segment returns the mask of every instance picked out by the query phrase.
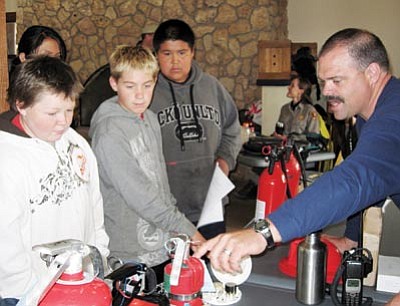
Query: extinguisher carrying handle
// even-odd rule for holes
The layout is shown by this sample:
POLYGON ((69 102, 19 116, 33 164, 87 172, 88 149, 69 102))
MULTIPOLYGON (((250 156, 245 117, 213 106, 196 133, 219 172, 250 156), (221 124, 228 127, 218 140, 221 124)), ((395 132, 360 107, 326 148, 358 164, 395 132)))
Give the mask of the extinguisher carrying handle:
POLYGON ((268 172, 271 176, 274 171, 275 164, 281 157, 281 150, 276 147, 273 147, 270 152, 269 157, 268 155, 269 163, 268 168, 268 172))
MULTIPOLYGON (((299 164, 301 173, 302 180, 304 188, 308 187, 307 186, 305 167, 302 156, 301 155, 295 142, 289 141, 288 141, 285 148, 283 153, 280 158, 281 166, 287 182, 287 184, 289 184, 289 180, 287 174, 286 163, 290 158, 291 153, 293 152, 293 156, 295 157, 299 164)), ((293 197, 292 196, 289 186, 288 185, 287 192, 287 196, 289 199, 293 197)))
POLYGON ((82 255, 82 257, 89 256, 93 267, 94 274, 99 278, 104 279, 104 267, 103 258, 100 252, 97 247, 86 244, 79 240, 73 239, 67 239, 60 241, 44 244, 34 246, 32 249, 40 254, 40 256, 46 263, 49 266, 56 256, 66 252, 76 251, 82 255))
POLYGON ((286 157, 287 151, 289 151, 289 157, 290 155, 290 151, 291 150, 286 150, 286 154, 282 154, 280 160, 282 171, 285 177, 287 186, 286 191, 287 198, 290 199, 292 198, 292 196, 289 184, 289 180, 287 172, 286 163, 286 157))
POLYGON ((306 175, 305 166, 303 159, 295 142, 293 145, 293 153, 295 158, 296 158, 299 163, 301 172, 302 179, 304 188, 306 188, 308 184, 307 183, 306 175))
POLYGON ((275 159, 270 159, 269 162, 268 168, 268 172, 271 176, 274 170, 275 162, 276 162, 275 159))
POLYGON ((88 246, 90 250, 89 257, 92 263, 94 272, 96 272, 94 274, 101 279, 104 279, 104 267, 103 258, 100 252, 97 247, 89 245, 88 246))
POLYGON ((38 281, 27 293, 27 294, 18 301, 17 306, 27 306, 36 305, 40 302, 66 269, 69 265, 69 261, 72 252, 64 252, 64 253, 57 255, 54 259, 50 264, 46 274, 41 278, 38 281))

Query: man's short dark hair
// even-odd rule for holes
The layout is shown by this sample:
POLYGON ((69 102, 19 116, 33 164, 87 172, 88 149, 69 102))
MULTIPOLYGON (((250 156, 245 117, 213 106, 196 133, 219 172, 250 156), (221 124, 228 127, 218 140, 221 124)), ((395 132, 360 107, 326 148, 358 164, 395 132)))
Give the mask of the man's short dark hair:
POLYGON ((350 55, 358 65, 359 70, 365 70, 371 63, 375 63, 379 64, 381 68, 388 72, 389 68, 389 61, 386 49, 379 37, 372 33, 366 30, 354 28, 347 28, 335 33, 325 42, 320 51, 319 56, 320 57, 327 53, 336 47, 340 46, 347 47, 348 51, 350 55))
POLYGON ((166 41, 171 40, 175 41, 176 40, 181 40, 187 43, 192 50, 194 48, 195 40, 195 36, 193 31, 189 25, 182 20, 174 19, 170 19, 160 24, 154 34, 153 42, 154 49, 157 53, 160 48, 160 45, 166 41))

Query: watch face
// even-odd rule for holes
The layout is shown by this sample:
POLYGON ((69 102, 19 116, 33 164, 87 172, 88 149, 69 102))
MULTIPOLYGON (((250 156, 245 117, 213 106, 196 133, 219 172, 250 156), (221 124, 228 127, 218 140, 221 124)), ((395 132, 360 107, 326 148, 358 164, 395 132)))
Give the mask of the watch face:
POLYGON ((270 225, 269 222, 264 219, 259 219, 255 224, 254 229, 255 231, 260 233, 263 235, 267 242, 267 248, 273 248, 275 245, 269 226, 270 225))
POLYGON ((262 230, 269 227, 269 223, 264 219, 260 219, 256 222, 255 227, 255 229, 258 230, 262 230))

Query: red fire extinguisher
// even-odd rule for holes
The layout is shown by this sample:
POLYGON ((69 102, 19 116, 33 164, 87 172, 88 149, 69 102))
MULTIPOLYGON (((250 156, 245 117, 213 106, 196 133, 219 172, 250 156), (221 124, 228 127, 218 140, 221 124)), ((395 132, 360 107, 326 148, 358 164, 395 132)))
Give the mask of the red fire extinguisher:
POLYGON ((110 290, 107 284, 99 278, 84 274, 82 270, 82 256, 77 253, 70 256, 70 264, 57 281, 45 296, 39 304, 39 306, 88 306, 92 305, 101 306, 110 306, 112 299, 110 290))
POLYGON ((286 199, 295 197, 297 195, 301 176, 301 169, 300 164, 293 152, 293 146, 290 144, 286 144, 282 145, 277 145, 272 148, 270 146, 262 151, 266 155, 269 160, 269 166, 260 175, 258 183, 258 193, 257 198, 255 220, 263 219, 268 215, 279 207, 286 199))
POLYGON ((112 302, 111 292, 108 286, 105 282, 91 274, 83 272, 82 261, 84 256, 91 254, 91 248, 78 240, 71 239, 37 246, 33 247, 33 250, 39 252, 42 259, 46 261, 48 265, 48 269, 47 273, 26 296, 26 305, 53 306, 87 306, 91 305, 102 306, 110 306, 112 302))
POLYGON ((279 162, 282 152, 280 147, 273 147, 268 150, 267 155, 268 153, 269 164, 268 168, 264 169, 259 178, 258 183, 258 190, 256 206, 255 220, 263 219, 273 211, 277 209, 285 200, 286 196, 287 181, 280 162, 279 162))
POLYGON ((201 296, 201 289, 204 283, 204 269, 203 265, 199 259, 193 257, 189 257, 189 253, 190 239, 186 236, 182 235, 175 238, 171 238, 170 242, 171 242, 169 249, 170 253, 173 257, 172 263, 169 263, 164 270, 164 288, 168 295, 171 305, 180 306, 202 306, 203 302, 201 296))
POLYGON ((287 181, 287 188, 289 188, 289 192, 285 193, 287 194, 287 198, 291 198, 295 197, 298 193, 299 185, 300 184, 301 170, 300 165, 294 154, 292 150, 290 150, 289 160, 282 160, 285 164, 287 181))

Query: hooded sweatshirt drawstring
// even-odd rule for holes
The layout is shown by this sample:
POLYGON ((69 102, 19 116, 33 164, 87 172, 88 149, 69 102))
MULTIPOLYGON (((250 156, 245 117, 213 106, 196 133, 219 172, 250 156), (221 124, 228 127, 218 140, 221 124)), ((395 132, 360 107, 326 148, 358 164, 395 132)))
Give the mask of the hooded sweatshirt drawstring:
POLYGON ((193 93, 194 84, 191 84, 190 89, 190 93, 191 105, 195 122, 196 126, 196 129, 198 137, 198 142, 202 142, 200 127, 197 114, 195 108, 194 98, 193 93))
POLYGON ((174 107, 174 115, 178 122, 179 133, 179 137, 181 146, 181 151, 185 151, 185 146, 183 137, 182 132, 182 127, 181 122, 180 113, 178 108, 176 99, 172 84, 169 82, 168 82, 170 89, 173 101, 174 107))
MULTIPOLYGON (((173 101, 174 110, 174 114, 177 121, 178 122, 179 136, 181 147, 181 151, 185 151, 185 143, 182 130, 182 126, 180 113, 179 109, 172 83, 168 82, 170 89, 173 101)), ((198 142, 202 142, 201 136, 200 133, 200 127, 196 111, 195 112, 195 107, 193 95, 193 89, 194 85, 192 84, 190 87, 190 92, 191 106, 196 126, 196 130, 198 137, 198 142)))

